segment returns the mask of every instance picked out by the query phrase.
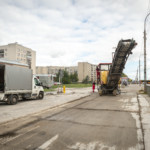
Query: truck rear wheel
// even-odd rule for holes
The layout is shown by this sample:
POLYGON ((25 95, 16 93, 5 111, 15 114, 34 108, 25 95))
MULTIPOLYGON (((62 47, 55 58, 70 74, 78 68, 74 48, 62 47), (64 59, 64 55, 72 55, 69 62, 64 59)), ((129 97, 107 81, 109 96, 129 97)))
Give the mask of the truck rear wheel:
POLYGON ((18 100, 18 97, 15 95, 10 95, 8 98, 8 104, 13 105, 17 104, 18 100))
POLYGON ((38 99, 43 99, 44 97, 44 92, 40 92, 38 96, 38 99))

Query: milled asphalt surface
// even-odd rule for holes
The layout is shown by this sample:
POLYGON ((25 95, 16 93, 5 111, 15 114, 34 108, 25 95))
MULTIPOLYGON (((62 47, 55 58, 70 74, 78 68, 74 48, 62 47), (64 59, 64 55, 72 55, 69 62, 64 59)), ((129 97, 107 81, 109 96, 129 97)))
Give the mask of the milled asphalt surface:
POLYGON ((45 96, 43 100, 32 100, 20 101, 15 105, 7 105, 6 103, 2 102, 0 104, 0 111, 1 109, 0 118, 0 124, 4 122, 5 122, 22 117, 33 114, 34 113, 38 113, 41 111, 43 111, 50 108, 56 107, 60 105, 64 104, 68 102, 75 101, 73 100, 79 99, 83 97, 88 96, 91 94, 92 90, 92 88, 81 88, 83 89, 77 88, 72 88, 68 89, 67 87, 66 92, 67 93, 61 93, 57 94, 57 91, 51 92, 49 92, 45 93, 45 96))
POLYGON ((6 123, 0 125, 0 146, 2 150, 12 150, 10 149, 19 150, 23 149, 28 150, 70 150, 139 150, 148 149, 148 147, 145 147, 145 140, 143 134, 143 130, 141 126, 142 121, 140 117, 142 114, 142 102, 138 100, 137 92, 139 87, 135 85, 131 85, 123 89, 123 94, 116 96, 108 95, 100 97, 97 93, 93 93, 89 96, 73 102, 65 104, 56 108, 50 109, 44 112, 39 113, 28 116, 6 123))

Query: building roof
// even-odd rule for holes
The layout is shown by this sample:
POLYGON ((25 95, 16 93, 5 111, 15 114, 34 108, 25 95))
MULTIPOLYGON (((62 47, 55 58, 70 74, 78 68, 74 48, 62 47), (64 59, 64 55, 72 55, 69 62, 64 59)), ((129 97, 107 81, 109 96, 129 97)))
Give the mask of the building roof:
POLYGON ((36 52, 36 51, 31 49, 31 48, 26 47, 20 44, 17 43, 19 42, 14 42, 16 43, 10 43, 6 45, 0 45, 0 47, 8 46, 12 45, 16 45, 21 46, 29 50, 30 51, 36 52))
POLYGON ((26 64, 20 63, 16 61, 9 60, 2 58, 0 58, 0 64, 4 64, 15 65, 28 67, 28 65, 26 64))

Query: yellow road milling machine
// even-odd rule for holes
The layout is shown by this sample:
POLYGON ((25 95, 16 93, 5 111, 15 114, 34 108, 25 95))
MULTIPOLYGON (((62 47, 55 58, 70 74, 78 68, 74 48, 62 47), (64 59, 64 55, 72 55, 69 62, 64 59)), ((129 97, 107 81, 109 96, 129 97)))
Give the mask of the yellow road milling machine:
POLYGON ((118 86, 118 84, 120 80, 121 75, 125 66, 125 64, 130 54, 132 54, 132 49, 138 44, 132 39, 129 39, 125 40, 120 40, 114 54, 113 58, 112 63, 100 63, 97 67, 96 72, 97 70, 97 77, 98 91, 100 96, 104 95, 105 94, 110 94, 108 93, 115 95, 120 94, 120 90, 118 86))

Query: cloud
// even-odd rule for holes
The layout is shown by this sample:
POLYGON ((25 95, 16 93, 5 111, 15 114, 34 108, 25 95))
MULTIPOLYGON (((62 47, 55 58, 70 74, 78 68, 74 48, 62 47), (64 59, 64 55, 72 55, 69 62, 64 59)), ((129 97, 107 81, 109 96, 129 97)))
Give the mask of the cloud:
MULTIPOLYGON (((94 0, 90 1, 84 0, 41 0, 28 0, 24 1, 16 0, 0 0, 0 33, 1 37, 0 41, 0 45, 16 42, 25 46, 29 47, 37 52, 37 60, 36 64, 39 66, 46 65, 44 66, 53 65, 63 65, 67 66, 76 65, 78 61, 87 61, 94 64, 97 64, 101 62, 111 62, 111 57, 114 50, 113 47, 116 47, 120 39, 134 38, 138 43, 137 47, 133 51, 133 55, 130 56, 126 66, 125 73, 132 75, 129 77, 134 78, 134 71, 131 71, 138 65, 139 55, 142 54, 143 46, 143 22, 147 12, 146 12, 148 5, 148 0, 137 0, 136 2, 128 0, 109 0, 105 1, 101 0, 94 0), (132 67, 132 63, 134 63, 134 67, 132 67)), ((149 20, 147 23, 147 42, 150 42, 149 29, 149 20)), ((150 61, 150 53, 146 56, 150 61)), ((147 43, 147 49, 150 49, 150 45, 147 43)))

